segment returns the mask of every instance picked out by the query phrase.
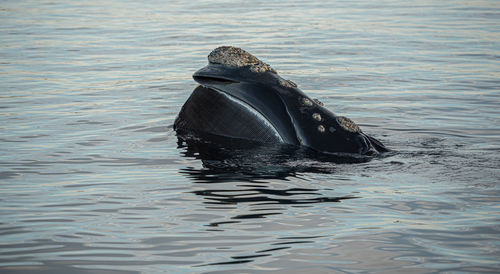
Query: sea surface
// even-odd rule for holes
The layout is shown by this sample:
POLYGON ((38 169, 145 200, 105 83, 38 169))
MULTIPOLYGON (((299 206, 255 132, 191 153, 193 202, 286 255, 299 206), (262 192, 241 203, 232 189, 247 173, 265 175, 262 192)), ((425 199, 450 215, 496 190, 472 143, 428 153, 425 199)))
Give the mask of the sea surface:
POLYGON ((340 273, 363 272, 396 273, 491 273, 500 271, 500 11, 498 1, 287 1, 0 1, 0 273, 340 273), (306 157, 271 159, 265 148, 250 155, 235 150, 227 159, 206 159, 178 143, 172 125, 178 112, 196 85, 191 75, 206 64, 209 52, 222 44, 241 47, 267 63, 335 113, 353 119, 368 134, 382 141, 393 152, 363 163, 337 163, 306 157))

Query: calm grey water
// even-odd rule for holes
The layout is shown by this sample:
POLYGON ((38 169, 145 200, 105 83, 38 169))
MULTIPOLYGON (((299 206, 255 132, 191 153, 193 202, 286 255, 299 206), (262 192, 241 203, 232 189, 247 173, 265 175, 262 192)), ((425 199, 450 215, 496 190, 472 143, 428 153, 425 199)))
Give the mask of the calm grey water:
POLYGON ((500 12, 497 1, 229 1, 57 1, 0 1, 0 272, 75 273, 137 273, 244 273, 267 272, 287 273, 402 272, 495 272, 500 270, 500 12), (297 82, 302 90, 325 103, 333 112, 352 118, 366 131, 395 151, 389 156, 358 164, 337 164, 305 158, 285 159, 275 163, 237 154, 228 161, 202 161, 199 156, 178 145, 171 127, 178 111, 196 85, 190 75, 206 64, 209 51, 220 45, 240 46, 274 67, 284 77, 297 82))

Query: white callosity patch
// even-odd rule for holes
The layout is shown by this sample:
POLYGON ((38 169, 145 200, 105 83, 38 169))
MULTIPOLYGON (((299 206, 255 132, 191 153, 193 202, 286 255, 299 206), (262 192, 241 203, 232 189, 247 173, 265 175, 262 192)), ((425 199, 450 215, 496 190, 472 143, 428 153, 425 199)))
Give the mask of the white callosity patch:
POLYGON ((312 115, 313 119, 317 120, 318 121, 322 121, 322 118, 320 114, 318 113, 313 113, 312 115))
POLYGON ((318 99, 314 98, 313 101, 319 105, 322 106, 324 106, 324 104, 320 101, 318 99))
POLYGON ((341 116, 337 116, 336 119, 340 126, 347 131, 352 132, 361 132, 360 128, 358 126, 355 122, 350 119, 346 117, 341 116))
POLYGON ((302 104, 308 107, 314 106, 313 105, 313 104, 311 100, 307 98, 303 97, 305 98, 302 98, 302 104))
POLYGON ((290 80, 287 80, 280 78, 279 83, 281 86, 289 88, 296 87, 297 87, 297 84, 290 80))
POLYGON ((219 64, 228 66, 233 67, 239 67, 250 66, 250 71, 258 73, 263 73, 269 71, 276 74, 277 72, 269 65, 263 62, 256 57, 242 49, 236 47, 228 46, 222 46, 215 49, 208 55, 208 59, 209 63, 215 64, 219 64))
POLYGON ((319 132, 324 133, 325 131, 325 127, 323 125, 319 125, 317 128, 319 132))

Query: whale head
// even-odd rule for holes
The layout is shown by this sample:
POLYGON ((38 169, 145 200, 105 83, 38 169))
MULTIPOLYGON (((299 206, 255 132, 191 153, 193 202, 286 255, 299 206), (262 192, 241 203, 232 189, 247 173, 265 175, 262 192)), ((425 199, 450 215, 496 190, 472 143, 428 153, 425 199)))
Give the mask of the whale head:
POLYGON ((195 72, 193 76, 194 80, 200 84, 195 90, 182 109, 174 125, 176 130, 222 136, 259 142, 273 142, 307 147, 320 152, 370 154, 388 151, 378 140, 364 134, 356 123, 348 118, 336 115, 323 106, 320 102, 311 98, 298 88, 294 82, 283 78, 270 66, 249 53, 239 48, 228 46, 224 46, 215 49, 208 56, 208 65, 195 72))

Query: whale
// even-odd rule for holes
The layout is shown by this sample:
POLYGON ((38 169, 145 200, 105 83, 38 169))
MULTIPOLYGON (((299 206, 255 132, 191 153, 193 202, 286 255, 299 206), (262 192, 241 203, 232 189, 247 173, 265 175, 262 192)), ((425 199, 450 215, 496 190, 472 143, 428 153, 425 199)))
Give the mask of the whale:
POLYGON ((224 46, 214 49, 208 56, 208 65, 195 72, 192 77, 198 84, 185 103, 176 118, 173 126, 180 140, 209 140, 215 142, 227 142, 227 140, 235 140, 252 143, 277 144, 308 148, 321 153, 348 153, 366 155, 380 154, 389 151, 380 141, 364 133, 356 123, 347 117, 336 115, 324 106, 321 102, 306 95, 293 81, 283 78, 269 65, 243 49, 231 46, 224 46))

